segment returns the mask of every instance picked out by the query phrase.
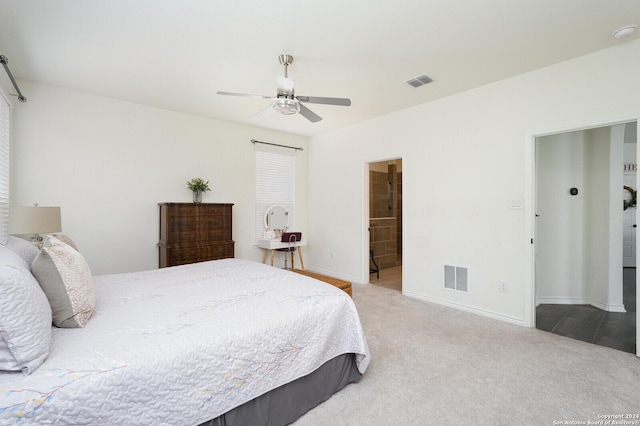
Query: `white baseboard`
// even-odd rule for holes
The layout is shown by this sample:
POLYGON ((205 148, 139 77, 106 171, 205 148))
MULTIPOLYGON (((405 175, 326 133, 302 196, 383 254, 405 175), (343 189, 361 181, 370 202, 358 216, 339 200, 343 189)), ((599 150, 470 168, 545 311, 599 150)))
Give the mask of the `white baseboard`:
POLYGON ((541 297, 537 299, 537 305, 544 304, 549 304, 572 305, 579 305, 590 304, 591 302, 590 300, 583 298, 559 297, 549 297, 543 298, 541 297))
POLYGON ((608 312, 614 312, 625 313, 627 312, 624 306, 625 305, 621 305, 605 304, 595 301, 591 301, 590 304, 593 306, 608 312))
POLYGON ((536 306, 543 304, 550 304, 573 305, 590 305, 608 312, 616 312, 625 313, 627 312, 624 305, 616 304, 605 304, 600 302, 587 299, 583 298, 572 298, 553 297, 549 298, 538 298, 536 306))
POLYGON ((524 327, 529 327, 524 321, 523 319, 509 316, 502 314, 490 311, 455 303, 437 298, 430 297, 406 291, 403 291, 403 294, 409 297, 433 303, 457 309, 463 311, 490 318, 505 322, 524 327))

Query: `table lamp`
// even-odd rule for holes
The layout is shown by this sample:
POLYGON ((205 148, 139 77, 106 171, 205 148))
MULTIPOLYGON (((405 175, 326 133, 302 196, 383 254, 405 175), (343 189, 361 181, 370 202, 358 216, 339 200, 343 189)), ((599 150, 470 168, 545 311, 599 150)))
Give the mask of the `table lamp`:
POLYGON ((31 235, 30 239, 35 245, 40 245, 43 240, 42 234, 61 232, 61 207, 20 206, 10 206, 9 227, 8 233, 16 235, 31 235))

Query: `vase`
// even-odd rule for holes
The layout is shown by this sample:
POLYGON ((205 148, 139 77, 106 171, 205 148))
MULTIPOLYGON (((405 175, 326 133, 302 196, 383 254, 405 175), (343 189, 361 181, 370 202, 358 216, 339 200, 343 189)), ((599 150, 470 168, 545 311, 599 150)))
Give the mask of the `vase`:
POLYGON ((201 203, 202 201, 202 191, 193 191, 193 202, 196 203, 201 203))

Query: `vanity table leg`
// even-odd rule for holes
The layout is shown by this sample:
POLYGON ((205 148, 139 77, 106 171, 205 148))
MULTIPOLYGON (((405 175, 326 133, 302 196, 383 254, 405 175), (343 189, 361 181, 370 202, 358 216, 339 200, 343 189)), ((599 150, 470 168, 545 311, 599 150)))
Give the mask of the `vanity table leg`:
POLYGON ((266 259, 267 257, 268 251, 267 249, 263 249, 263 264, 266 263, 266 259))
POLYGON ((274 266, 274 260, 275 254, 275 250, 271 250, 271 266, 274 266))
MULTIPOLYGON (((303 270, 305 269, 303 260, 302 255, 302 247, 300 246, 297 248, 301 265, 301 269, 303 270)), ((293 258, 293 255, 292 256, 293 258)))

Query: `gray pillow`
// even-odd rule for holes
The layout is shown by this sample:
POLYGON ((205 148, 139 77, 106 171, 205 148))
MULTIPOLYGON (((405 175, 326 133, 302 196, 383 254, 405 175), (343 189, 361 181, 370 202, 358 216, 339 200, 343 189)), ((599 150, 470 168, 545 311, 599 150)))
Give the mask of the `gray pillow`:
POLYGON ((95 304, 95 295, 92 276, 87 262, 79 252, 56 238, 50 236, 45 239, 42 249, 31 265, 31 271, 38 281, 50 304, 53 318, 53 324, 58 327, 69 328, 84 327, 92 314, 95 304))
POLYGON ((31 242, 21 238, 9 235, 5 244, 5 246, 11 250, 15 253, 21 256, 25 261, 29 268, 35 258, 39 253, 39 249, 31 242))
POLYGON ((51 311, 48 301, 38 284, 21 257, 6 247, 0 245, 0 370, 11 371, 22 371, 28 375, 39 367, 49 354, 51 339, 51 311))

